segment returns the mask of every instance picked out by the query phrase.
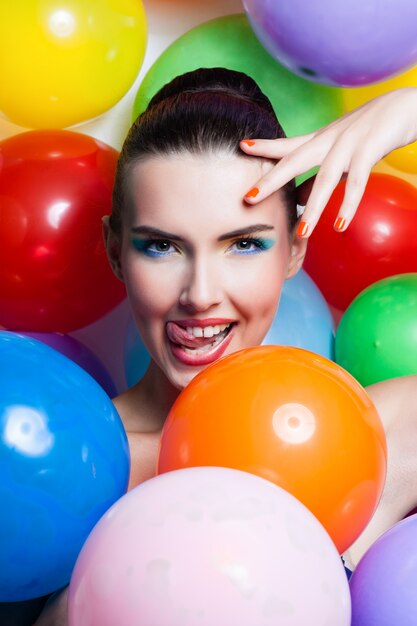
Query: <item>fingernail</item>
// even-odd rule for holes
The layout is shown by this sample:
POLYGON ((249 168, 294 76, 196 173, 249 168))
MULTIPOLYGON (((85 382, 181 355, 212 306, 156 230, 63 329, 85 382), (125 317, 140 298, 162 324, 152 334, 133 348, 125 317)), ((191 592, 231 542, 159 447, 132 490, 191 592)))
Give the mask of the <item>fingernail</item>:
POLYGON ((305 221, 301 221, 298 226, 297 229, 296 233, 298 237, 304 237, 308 234, 309 228, 309 224, 305 221))
POLYGON ((242 142, 245 143, 250 147, 253 147, 251 146, 255 145, 255 141, 248 139, 243 139, 242 142))
POLYGON ((346 219, 342 217, 339 216, 336 220, 334 224, 334 229, 340 232, 341 231, 343 231, 346 224, 346 219))
POLYGON ((246 198, 252 198, 256 197, 259 193, 259 191, 260 191, 258 187, 254 187, 248 191, 245 195, 246 198))

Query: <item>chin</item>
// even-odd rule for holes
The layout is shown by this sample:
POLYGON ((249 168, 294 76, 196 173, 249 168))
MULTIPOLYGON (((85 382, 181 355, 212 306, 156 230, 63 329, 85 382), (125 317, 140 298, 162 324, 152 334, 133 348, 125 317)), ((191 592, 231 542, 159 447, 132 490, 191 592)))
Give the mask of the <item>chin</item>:
POLYGON ((181 392, 199 373, 200 373, 213 364, 216 363, 223 358, 237 351, 242 349, 242 347, 234 347, 228 346, 228 347, 222 356, 206 364, 197 366, 192 366, 188 367, 183 365, 184 369, 178 369, 173 365, 171 371, 166 370, 166 374, 172 385, 181 392))
POLYGON ((178 387, 181 390, 188 386, 188 385, 195 377, 200 372, 195 372, 195 373, 187 375, 188 376, 182 376, 179 382, 178 387))
POLYGON ((173 386, 181 392, 200 372, 204 370, 207 366, 203 367, 199 368, 199 370, 187 373, 182 372, 174 374, 170 379, 173 386))

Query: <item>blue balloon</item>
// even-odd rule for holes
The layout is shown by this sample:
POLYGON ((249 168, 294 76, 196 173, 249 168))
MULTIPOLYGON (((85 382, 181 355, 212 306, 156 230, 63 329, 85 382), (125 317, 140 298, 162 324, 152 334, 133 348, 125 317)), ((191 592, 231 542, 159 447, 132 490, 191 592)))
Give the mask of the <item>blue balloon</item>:
POLYGON ((0 601, 10 602, 30 599, 55 591, 68 583, 77 557, 84 542, 95 524, 108 508, 127 491, 130 467, 128 441, 121 420, 110 399, 98 383, 79 366, 43 343, 4 330, 0 336, 0 601))
POLYGON ((285 281, 277 314, 264 340, 262 345, 281 345, 292 346, 311 351, 333 360, 334 356, 334 328, 333 319, 329 308, 322 294, 314 282, 304 270, 300 270, 294 277, 289 280, 285 281))
MULTIPOLYGON (((305 271, 301 270, 294 277, 284 283, 279 307, 274 320, 264 340, 262 345, 283 345, 297 347, 314 352, 332 360, 334 359, 334 324, 330 310, 318 287, 305 271)), ((132 318, 129 323, 125 340, 125 375, 128 387, 132 386, 142 378, 150 362, 150 356, 140 337, 132 318)))
POLYGON ((101 385, 108 395, 112 398, 117 395, 116 387, 107 370, 95 354, 86 346, 82 342, 67 334, 58 333, 24 332, 19 331, 20 335, 31 337, 49 346, 69 358, 86 371, 101 385))

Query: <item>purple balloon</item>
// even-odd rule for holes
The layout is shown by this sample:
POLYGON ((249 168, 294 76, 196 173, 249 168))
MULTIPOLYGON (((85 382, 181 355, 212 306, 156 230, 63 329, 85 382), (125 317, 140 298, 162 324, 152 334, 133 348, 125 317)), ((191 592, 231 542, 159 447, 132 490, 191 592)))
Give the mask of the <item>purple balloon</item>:
POLYGON ((70 359, 82 368, 99 383, 106 393, 112 398, 117 394, 115 386, 109 374, 104 366, 92 351, 76 339, 68 335, 57 333, 19 332, 20 335, 28 336, 40 341, 59 352, 70 359))
POLYGON ((380 81, 406 70, 417 63, 417 0, 313 0, 243 0, 244 7, 256 35, 265 48, 281 63, 298 75, 316 82, 339 86, 354 86, 365 85, 380 81))
POLYGON ((351 626, 416 626, 417 619, 417 515, 412 515, 394 526, 378 539, 366 553, 359 563, 350 580, 350 587, 352 599, 352 619, 351 626))

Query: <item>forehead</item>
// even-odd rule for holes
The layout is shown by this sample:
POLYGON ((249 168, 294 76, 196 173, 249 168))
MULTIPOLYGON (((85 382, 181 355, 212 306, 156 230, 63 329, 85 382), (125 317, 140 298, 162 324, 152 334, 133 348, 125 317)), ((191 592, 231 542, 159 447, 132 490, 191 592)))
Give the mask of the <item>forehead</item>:
POLYGON ((269 161, 224 153, 218 153, 199 155, 184 153, 184 154, 153 157, 138 163, 132 168, 130 175, 130 226, 149 225, 187 236, 200 231, 199 235, 211 232, 221 233, 234 228, 252 224, 262 218, 277 227, 287 226, 285 208, 279 191, 255 206, 248 206, 243 199, 243 195, 274 165, 269 161))

